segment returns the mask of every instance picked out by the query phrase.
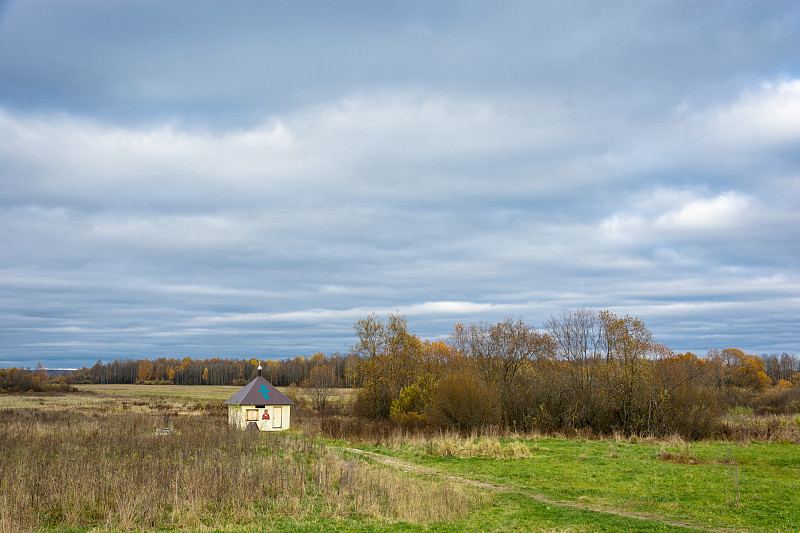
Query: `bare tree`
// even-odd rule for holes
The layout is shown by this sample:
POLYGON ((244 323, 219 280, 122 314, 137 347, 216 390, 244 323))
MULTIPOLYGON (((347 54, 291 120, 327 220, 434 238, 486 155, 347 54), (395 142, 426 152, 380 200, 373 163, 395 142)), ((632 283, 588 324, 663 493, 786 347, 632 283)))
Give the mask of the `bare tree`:
POLYGON ((557 315, 552 316, 544 323, 555 348, 556 357, 564 362, 563 368, 567 375, 566 387, 570 390, 571 405, 570 412, 570 423, 578 428, 590 423, 594 405, 597 399, 598 362, 602 360, 608 348, 605 344, 601 323, 597 312, 586 307, 574 310, 566 310, 557 315))
POLYGON ((312 402, 313 407, 319 412, 325 412, 328 406, 328 401, 332 393, 332 389, 335 385, 335 376, 332 367, 327 364, 320 366, 314 367, 311 371, 308 378, 301 384, 307 389, 312 402))

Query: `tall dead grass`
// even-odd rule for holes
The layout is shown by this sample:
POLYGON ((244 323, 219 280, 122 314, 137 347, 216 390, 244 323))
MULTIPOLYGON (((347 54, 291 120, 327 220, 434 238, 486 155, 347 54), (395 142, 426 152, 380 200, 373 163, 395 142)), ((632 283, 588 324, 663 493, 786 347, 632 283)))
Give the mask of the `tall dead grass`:
POLYGON ((741 415, 729 415, 721 425, 723 437, 729 440, 740 442, 784 442, 800 444, 800 415, 764 415, 745 414, 741 415))
POLYGON ((306 433, 325 437, 336 440, 385 446, 399 446, 407 444, 415 445, 433 439, 447 438, 508 437, 515 435, 511 430, 494 425, 468 431, 436 427, 432 425, 404 425, 393 420, 375 419, 349 415, 326 416, 322 417, 306 416, 302 412, 296 418, 293 412, 292 422, 306 433))
POLYGON ((468 438, 451 436, 427 440, 418 448, 428 455, 433 455, 466 458, 479 457, 501 459, 515 459, 528 458, 532 456, 530 448, 520 439, 513 439, 503 442, 496 437, 468 438))
POLYGON ((408 427, 390 420, 367 419, 351 416, 332 416, 328 417, 299 417, 295 419, 306 433, 319 435, 337 440, 395 448, 406 446, 419 450, 426 455, 452 456, 465 458, 472 457, 482 457, 504 459, 517 459, 531 456, 531 451, 523 441, 527 438, 538 438, 541 434, 533 433, 522 436, 495 425, 465 432, 454 429, 444 429, 428 425, 424 426, 408 427))
POLYGON ((359 460, 344 460, 324 446, 294 434, 246 432, 231 429, 221 417, 163 417, 139 413, 89 413, 69 411, 51 412, 34 409, 0 409, 0 532, 28 531, 50 527, 98 527, 120 530, 178 528, 195 529, 213 525, 245 524, 272 515, 301 517, 311 513, 334 517, 365 516, 421 523, 452 519, 464 514, 484 500, 475 490, 429 479, 416 478, 359 460), (168 424, 175 429, 172 435, 156 435, 154 429, 168 424))

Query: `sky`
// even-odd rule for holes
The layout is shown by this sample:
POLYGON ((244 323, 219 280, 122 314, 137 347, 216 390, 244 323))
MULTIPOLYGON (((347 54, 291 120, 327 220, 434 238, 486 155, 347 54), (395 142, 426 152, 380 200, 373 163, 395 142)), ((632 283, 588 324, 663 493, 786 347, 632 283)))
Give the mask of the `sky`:
POLYGON ((117 358, 193 357, 272 358, 347 351, 355 341, 353 322, 370 314, 404 313, 411 330, 427 340, 446 337, 456 324, 518 318, 537 328, 563 310, 589 307, 639 317, 661 342, 678 352, 738 347, 750 353, 800 353, 800 8, 796 1, 742 2, 305 1, 301 2, 173 0, 0 0, 0 366, 80 367, 117 358))

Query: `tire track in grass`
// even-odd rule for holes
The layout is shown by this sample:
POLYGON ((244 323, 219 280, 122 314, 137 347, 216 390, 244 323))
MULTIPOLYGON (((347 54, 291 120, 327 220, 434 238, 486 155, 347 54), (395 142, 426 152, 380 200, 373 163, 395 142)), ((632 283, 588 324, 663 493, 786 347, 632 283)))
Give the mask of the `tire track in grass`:
POLYGON ((683 528, 710 533, 747 533, 733 528, 718 528, 706 526, 686 521, 671 520, 655 514, 627 511, 622 509, 599 506, 580 502, 563 500, 556 500, 542 494, 497 483, 479 481, 452 474, 448 474, 429 467, 419 465, 377 453, 343 446, 340 450, 353 453, 360 456, 369 458, 381 464, 406 471, 438 478, 490 491, 523 495, 544 504, 613 515, 634 519, 656 522, 664 525, 683 528))

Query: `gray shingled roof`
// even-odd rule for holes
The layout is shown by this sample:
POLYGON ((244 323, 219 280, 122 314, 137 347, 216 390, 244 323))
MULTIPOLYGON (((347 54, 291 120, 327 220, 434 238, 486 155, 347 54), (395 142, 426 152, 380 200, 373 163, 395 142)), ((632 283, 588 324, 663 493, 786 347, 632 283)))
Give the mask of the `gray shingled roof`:
POLYGON ((261 376, 258 376, 223 403, 227 405, 296 405, 293 401, 288 398, 261 376))

